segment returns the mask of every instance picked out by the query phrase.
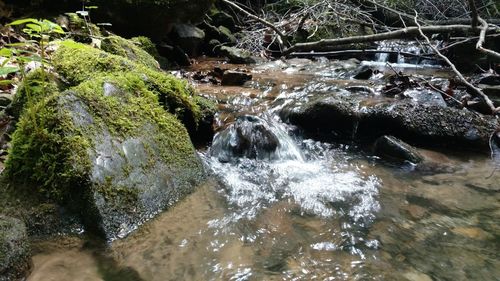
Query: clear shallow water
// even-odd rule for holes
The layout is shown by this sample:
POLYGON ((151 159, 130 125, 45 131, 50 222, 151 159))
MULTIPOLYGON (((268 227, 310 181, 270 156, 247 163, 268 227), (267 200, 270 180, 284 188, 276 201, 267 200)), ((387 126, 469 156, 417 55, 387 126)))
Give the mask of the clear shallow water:
POLYGON ((40 242, 34 260, 34 271, 28 280, 497 280, 500 275, 500 226, 500 172, 493 173, 492 162, 484 155, 463 155, 447 156, 433 151, 423 151, 431 161, 424 167, 387 164, 362 152, 354 146, 343 144, 328 144, 303 139, 290 132, 290 128, 274 120, 270 106, 279 106, 290 98, 306 98, 312 91, 327 91, 334 87, 365 83, 376 88, 376 81, 361 82, 338 79, 350 70, 338 70, 342 63, 296 61, 288 64, 276 63, 257 67, 253 84, 246 88, 209 88, 225 102, 219 115, 219 126, 224 129, 239 114, 256 114, 273 123, 274 129, 280 131, 282 149, 290 152, 287 157, 270 160, 241 159, 230 163, 222 163, 208 151, 201 151, 200 155, 214 175, 191 195, 125 239, 116 241, 108 248, 93 245, 92 239, 76 238, 67 243, 66 238, 40 242))

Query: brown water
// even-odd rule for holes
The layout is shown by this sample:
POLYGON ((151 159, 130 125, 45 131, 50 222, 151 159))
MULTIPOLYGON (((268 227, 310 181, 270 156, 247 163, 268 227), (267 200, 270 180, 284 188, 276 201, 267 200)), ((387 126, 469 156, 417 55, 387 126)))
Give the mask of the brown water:
MULTIPOLYGON (((412 280, 500 280, 500 171, 493 172, 492 162, 486 155, 450 154, 422 150, 429 160, 424 166, 416 167, 409 164, 391 165, 371 156, 350 144, 325 144, 295 136, 284 141, 291 156, 279 161, 263 161, 244 159, 235 163, 221 163, 207 151, 199 152, 214 175, 183 201, 151 221, 130 236, 105 248, 88 238, 58 238, 37 243, 33 272, 27 280, 412 280)), ((202 93, 216 96, 221 103, 218 126, 223 127, 241 113, 258 114, 270 122, 275 122, 276 130, 288 131, 288 127, 275 120, 272 110, 290 98, 303 97, 314 91, 356 85, 378 87, 376 80, 354 81, 341 76, 351 68, 350 62, 310 62, 301 60, 261 65, 253 69, 254 81, 244 87, 226 87, 198 85, 202 93)), ((213 67, 214 62, 198 65, 198 69, 213 67)))

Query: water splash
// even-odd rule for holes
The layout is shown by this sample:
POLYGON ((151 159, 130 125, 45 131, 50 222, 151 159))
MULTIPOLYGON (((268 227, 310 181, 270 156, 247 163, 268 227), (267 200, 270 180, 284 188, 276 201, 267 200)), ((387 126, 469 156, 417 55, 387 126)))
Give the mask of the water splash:
MULTIPOLYGON (((255 129, 255 125, 244 124, 248 119, 238 125, 230 127, 224 132, 215 137, 214 144, 209 152, 204 158, 214 173, 219 176, 225 187, 225 196, 234 211, 226 222, 235 221, 245 218, 251 219, 258 215, 261 210, 276 202, 283 200, 290 200, 299 206, 302 213, 321 217, 346 216, 352 221, 362 223, 373 220, 376 213, 380 207, 377 200, 379 181, 375 176, 366 176, 354 166, 347 168, 339 157, 323 157, 336 153, 327 147, 314 146, 305 140, 302 151, 287 133, 283 125, 271 118, 265 119, 266 129, 276 137, 279 143, 271 158, 269 153, 264 157, 246 157, 250 155, 255 156, 260 154, 240 153, 240 158, 234 153, 235 140, 238 136, 238 127, 254 129, 246 134, 246 139, 252 139, 248 134, 256 133, 259 138, 262 133, 255 129), (232 161, 227 161, 229 153, 232 161), (307 159, 302 155, 308 155, 307 159)), ((264 119, 258 117, 258 124, 262 124, 264 119)))

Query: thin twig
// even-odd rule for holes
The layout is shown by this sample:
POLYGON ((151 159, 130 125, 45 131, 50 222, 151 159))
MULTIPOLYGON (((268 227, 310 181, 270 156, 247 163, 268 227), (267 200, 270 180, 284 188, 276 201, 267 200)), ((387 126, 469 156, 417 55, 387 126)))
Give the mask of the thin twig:
POLYGON ((221 0, 225 3, 233 7, 239 11, 243 13, 249 17, 260 22, 261 23, 267 26, 276 32, 280 38, 280 39, 283 44, 287 44, 288 40, 286 39, 286 35, 274 25, 271 23, 261 18, 254 15, 242 8, 237 4, 228 0, 221 0))

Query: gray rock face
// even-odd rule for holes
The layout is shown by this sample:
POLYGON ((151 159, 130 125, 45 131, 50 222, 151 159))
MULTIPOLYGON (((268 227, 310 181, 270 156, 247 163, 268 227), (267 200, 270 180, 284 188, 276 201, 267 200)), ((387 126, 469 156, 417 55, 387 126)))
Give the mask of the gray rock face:
POLYGON ((31 262, 30 250, 26 228, 22 221, 17 219, 0 215, 0 281, 20 280, 24 278, 27 272, 30 268, 31 262))
POLYGON ((420 162, 424 159, 415 148, 404 142, 392 136, 382 136, 375 141, 374 148, 374 153, 387 159, 392 160, 404 160, 409 161, 416 164, 420 162))
POLYGON ((476 149, 487 149, 490 135, 498 126, 498 122, 494 117, 481 115, 467 110, 462 110, 431 104, 419 104, 408 99, 399 100, 393 99, 386 99, 349 94, 333 93, 317 97, 305 102, 300 101, 292 102, 283 109, 280 114, 283 120, 290 122, 301 127, 305 130, 314 134, 322 132, 324 137, 338 137, 351 138, 355 136, 362 136, 372 138, 376 138, 382 135, 393 135, 400 138, 405 138, 428 144, 445 146, 458 145, 463 148, 476 149))
MULTIPOLYGON (((77 130, 92 130, 92 147, 87 151, 90 162, 90 169, 87 177, 80 180, 86 184, 83 204, 84 223, 89 227, 104 235, 106 239, 110 240, 124 237, 145 221, 176 202, 192 191, 194 187, 203 178, 204 174, 202 166, 194 151, 185 155, 175 151, 170 151, 172 156, 185 157, 168 162, 163 155, 170 150, 162 137, 176 132, 166 132, 158 124, 147 121, 142 123, 135 132, 120 136, 112 133, 110 128, 95 120, 91 107, 74 92, 66 92, 61 95, 59 102, 62 109, 69 113, 77 130)), ((183 131, 186 143, 190 145, 187 133, 183 131)), ((117 94, 126 95, 128 94, 116 89, 117 94)), ((109 82, 103 86, 109 88, 109 82)))
POLYGON ((188 24, 175 24, 173 28, 173 36, 180 47, 185 51, 187 55, 192 56, 198 54, 200 46, 203 42, 205 38, 205 32, 202 30, 192 25, 188 24))

